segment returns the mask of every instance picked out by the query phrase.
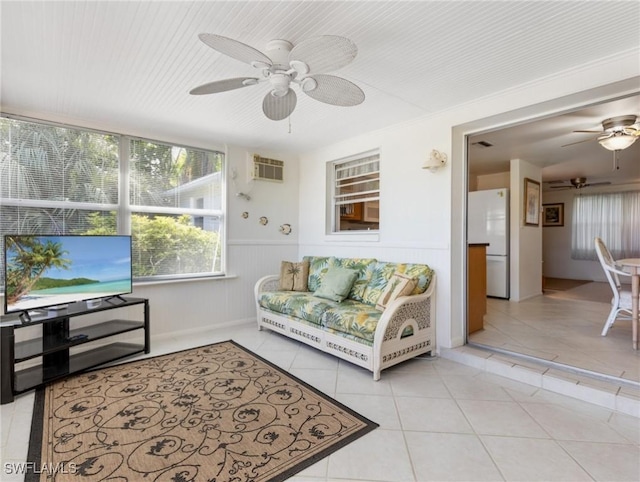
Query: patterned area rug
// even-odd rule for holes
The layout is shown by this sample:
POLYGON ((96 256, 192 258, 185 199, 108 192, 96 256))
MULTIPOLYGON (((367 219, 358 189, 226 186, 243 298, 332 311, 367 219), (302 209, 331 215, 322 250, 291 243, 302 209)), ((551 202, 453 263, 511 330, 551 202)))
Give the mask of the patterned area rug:
POLYGON ((37 392, 28 458, 36 468, 24 480, 190 481, 224 482, 239 481, 282 481, 374 429, 377 425, 232 341, 228 341, 84 373, 52 384, 37 392))

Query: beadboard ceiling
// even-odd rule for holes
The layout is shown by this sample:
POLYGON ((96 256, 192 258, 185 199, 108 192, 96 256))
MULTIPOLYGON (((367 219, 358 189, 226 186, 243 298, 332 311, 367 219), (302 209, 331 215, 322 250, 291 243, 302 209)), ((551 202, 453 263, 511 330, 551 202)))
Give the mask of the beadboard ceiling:
MULTIPOLYGON (((106 130, 167 140, 180 139, 215 145, 234 144, 264 151, 295 151, 307 150, 438 111, 591 62, 640 48, 640 3, 636 1, 549 2, 527 1, 429 1, 423 2, 365 1, 224 1, 193 2, 189 1, 1 1, 1 108, 5 112, 69 122, 106 130), (358 46, 358 55, 351 64, 333 73, 360 85, 367 99, 356 107, 339 107, 323 104, 301 93, 290 121, 273 122, 262 114, 262 99, 269 88, 264 84, 212 95, 192 96, 187 92, 194 87, 215 80, 256 75, 254 68, 210 49, 197 38, 203 31, 237 39, 262 51, 270 39, 286 39, 294 44, 317 35, 337 35, 350 38, 358 46)), ((563 134, 574 129, 596 128, 602 119, 611 115, 605 110, 594 112, 589 120, 576 115, 575 123, 561 122, 563 134)), ((609 155, 594 142, 586 151, 609 155)), ((543 152, 544 162, 553 163, 552 153, 543 152)), ((533 126, 519 144, 531 141, 533 126)), ((629 114, 640 114, 637 101, 629 114)), ((548 124, 545 135, 554 136, 548 124)))

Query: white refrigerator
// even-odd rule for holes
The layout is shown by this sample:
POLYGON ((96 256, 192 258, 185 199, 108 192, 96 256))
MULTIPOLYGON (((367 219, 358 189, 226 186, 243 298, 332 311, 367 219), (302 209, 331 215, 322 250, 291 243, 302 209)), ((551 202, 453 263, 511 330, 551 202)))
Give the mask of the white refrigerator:
POLYGON ((487 296, 509 299, 509 189, 494 189, 472 192, 468 193, 468 243, 488 243, 487 250, 487 296))

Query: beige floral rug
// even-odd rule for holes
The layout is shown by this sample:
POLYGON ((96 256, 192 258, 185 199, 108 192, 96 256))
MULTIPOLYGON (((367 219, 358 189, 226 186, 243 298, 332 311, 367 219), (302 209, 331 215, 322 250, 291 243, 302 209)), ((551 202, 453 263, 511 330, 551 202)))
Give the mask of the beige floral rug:
POLYGON ((232 341, 228 341, 170 354, 144 359, 81 374, 51 384, 37 392, 28 458, 34 467, 25 480, 142 481, 198 481, 217 482, 282 481, 374 429, 377 425, 232 341))

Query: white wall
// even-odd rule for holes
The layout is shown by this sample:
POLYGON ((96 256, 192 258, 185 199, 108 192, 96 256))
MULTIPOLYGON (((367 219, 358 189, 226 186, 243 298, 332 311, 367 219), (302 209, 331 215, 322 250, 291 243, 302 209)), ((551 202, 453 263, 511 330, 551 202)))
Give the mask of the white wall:
POLYGON ((510 186, 510 174, 508 170, 507 172, 485 175, 479 175, 474 179, 470 179, 469 191, 509 188, 510 186))
MULTIPOLYGON (((520 301, 542 294, 542 223, 541 218, 538 226, 525 225, 524 213, 525 209, 524 179, 528 178, 541 184, 541 169, 525 161, 516 159, 510 162, 511 191, 510 204, 510 230, 511 234, 510 245, 510 257, 511 272, 510 282, 511 290, 510 301, 520 301)), ((539 202, 538 211, 540 216, 541 204, 539 202)))
MULTIPOLYGON (((449 283, 449 234, 452 215, 450 208, 450 178, 447 166, 434 173, 421 168, 423 162, 433 148, 448 151, 450 130, 447 124, 421 123, 375 132, 301 156, 300 167, 300 255, 324 255, 370 257, 388 261, 428 263, 438 274, 437 284, 444 287, 442 293, 446 293, 446 287, 449 283), (351 155, 370 150, 380 148, 381 166, 380 178, 381 194, 380 229, 379 234, 346 234, 332 235, 327 233, 326 182, 327 163, 351 155)), ((449 308, 444 297, 438 297, 436 309, 439 317, 449 318, 449 308)))
MULTIPOLYGON (((369 256, 391 261, 423 262, 432 265, 438 276, 436 314, 437 343, 441 348, 462 345, 466 339, 465 320, 465 284, 466 248, 465 205, 467 185, 465 156, 466 136, 475 132, 553 113, 637 90, 638 78, 610 86, 614 82, 640 75, 639 65, 630 54, 616 59, 608 59, 600 65, 593 64, 504 93, 414 121, 357 137, 315 151, 302 154, 300 158, 300 255, 313 254, 344 256, 369 256), (374 149, 381 149, 381 205, 380 234, 360 240, 354 235, 331 236, 326 233, 326 164, 333 160, 374 149), (433 148, 448 152, 450 160, 446 166, 434 174, 420 169, 422 161, 433 148), (583 89, 595 88, 604 85, 608 86, 595 92, 572 94, 583 89)), ((521 288, 519 296, 530 296, 541 289, 542 260, 541 256, 542 230, 539 226, 531 244, 523 240, 522 249, 535 251, 535 258, 518 260, 520 271, 531 269, 531 277, 520 278, 521 288)), ((539 180, 540 174, 523 165, 519 174, 539 180)))
POLYGON ((143 285, 135 285, 134 295, 150 298, 152 335, 196 331, 218 325, 222 326, 255 319, 255 307, 253 289, 256 281, 262 276, 278 273, 281 260, 296 260, 298 256, 298 161, 290 154, 257 151, 263 156, 285 161, 285 179, 283 183, 264 181, 249 181, 247 176, 248 158, 255 152, 238 146, 227 146, 227 247, 226 278, 143 285), (281 234, 278 227, 285 222, 293 227, 290 235, 281 234), (236 192, 243 192, 251 197, 249 201, 236 196, 236 192), (260 224, 259 218, 264 216, 269 220, 266 225, 260 224), (248 212, 248 218, 241 217, 243 212, 248 212), (235 171, 235 180, 230 179, 235 171))

